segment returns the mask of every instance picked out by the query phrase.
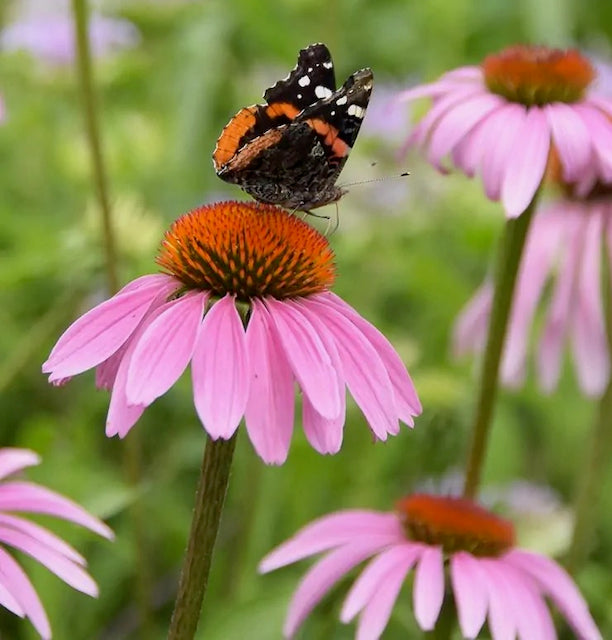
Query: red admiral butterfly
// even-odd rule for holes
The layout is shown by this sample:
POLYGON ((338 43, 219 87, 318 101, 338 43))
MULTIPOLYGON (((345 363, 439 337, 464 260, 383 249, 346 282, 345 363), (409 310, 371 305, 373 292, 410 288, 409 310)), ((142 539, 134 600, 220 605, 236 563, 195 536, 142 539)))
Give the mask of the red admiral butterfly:
POLYGON ((333 65, 329 51, 325 44, 312 44, 299 52, 297 64, 287 78, 279 81, 264 93, 265 103, 242 108, 227 124, 218 140, 213 156, 215 171, 221 179, 238 185, 258 201, 280 205, 293 210, 307 211, 336 201, 346 192, 335 184, 358 134, 370 97, 373 81, 372 71, 368 68, 357 71, 351 75, 340 89, 336 90, 333 65))

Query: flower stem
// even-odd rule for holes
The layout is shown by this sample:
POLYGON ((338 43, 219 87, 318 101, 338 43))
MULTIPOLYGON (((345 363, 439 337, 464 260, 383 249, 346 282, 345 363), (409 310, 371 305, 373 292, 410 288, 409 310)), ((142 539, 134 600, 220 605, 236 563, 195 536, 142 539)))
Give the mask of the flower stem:
POLYGON ((80 88, 85 118, 86 131, 91 158, 95 187, 100 208, 103 233, 107 278, 111 293, 115 293, 119 287, 119 281, 117 273, 115 239, 113 229, 109 194, 98 124, 98 108, 94 85, 88 33, 88 14, 86 0, 72 0, 72 4, 75 23, 75 29, 77 53, 77 64, 80 88))
MULTIPOLYGON (((119 291, 116 244, 112 220, 109 192, 99 128, 99 112, 94 83, 89 37, 87 0, 72 0, 72 8, 74 19, 77 70, 84 116, 86 133, 92 167, 94 184, 100 212, 107 284, 111 295, 119 291)), ((150 638, 150 586, 151 582, 147 554, 145 516, 141 499, 138 496, 130 508, 134 537, 136 576, 136 590, 142 638, 150 638)), ((141 457, 142 445, 137 432, 131 435, 123 449, 122 462, 124 473, 128 483, 133 487, 138 487, 142 480, 142 470, 141 457)))
POLYGON ((477 403, 464 487, 464 497, 475 498, 481 478, 498 386, 499 370, 516 280, 527 233, 536 206, 537 192, 526 210, 517 218, 506 221, 496 265, 495 284, 486 345, 481 372, 477 403))
POLYGON ((192 640, 196 633, 203 601, 206 592, 214 547, 218 531, 229 480, 230 471, 236 440, 236 434, 230 440, 213 440, 209 437, 206 445, 195 499, 195 503, 190 533, 179 584, 178 592, 168 634, 168 640, 192 640))
MULTIPOLYGON (((612 449, 612 375, 599 402, 594 426, 591 435, 586 464, 581 466, 582 470, 574 504, 575 516, 574 528, 566 562, 567 569, 574 574, 581 569, 589 554, 592 542, 592 534, 596 524, 598 513, 598 507, 612 449)), ((608 341, 608 350, 612 362, 612 275, 609 270, 612 265, 612 257, 606 243, 604 234, 603 251, 605 265, 603 271, 604 308, 608 341)))

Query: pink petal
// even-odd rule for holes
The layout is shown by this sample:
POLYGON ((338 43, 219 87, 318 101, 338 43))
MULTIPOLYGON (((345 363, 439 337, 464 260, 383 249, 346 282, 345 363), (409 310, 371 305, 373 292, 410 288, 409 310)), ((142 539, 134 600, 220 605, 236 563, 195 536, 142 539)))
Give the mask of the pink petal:
MULTIPOLYGON (((348 623, 374 598, 381 585, 387 582, 389 575, 393 569, 401 567, 399 571, 402 576, 401 581, 405 578, 406 574, 415 563, 424 547, 422 544, 406 541, 383 551, 371 561, 358 577, 349 592, 344 602, 340 616, 341 622, 348 623)), ((363 620, 359 627, 359 634, 371 632, 370 625, 364 625, 363 620)), ((386 625, 387 617, 382 628, 386 625)))
POLYGON ((516 104, 508 104, 495 112, 487 122, 486 140, 484 131, 482 143, 485 148, 482 156, 482 177, 484 189, 488 198, 495 201, 499 199, 503 182, 511 159, 512 150, 517 140, 517 136, 520 132, 526 119, 526 111, 523 106, 516 104))
POLYGON ((462 635, 466 638, 472 639, 476 638, 485 621, 488 603, 487 596, 479 566, 479 562, 471 554, 462 551, 452 555, 450 561, 452 587, 462 635))
POLYGON ((548 158, 550 146, 550 130, 543 111, 536 107, 531 107, 528 111, 522 127, 516 133, 515 142, 510 153, 501 192, 501 198, 507 213, 508 217, 518 217, 529 205, 541 183, 548 158))
POLYGON ((469 353, 478 353, 484 349, 488 325, 493 292, 493 285, 488 279, 476 292, 460 312, 454 324, 452 341, 454 357, 461 357, 469 353))
POLYGON ((22 551, 32 557, 73 588, 92 596, 98 596, 97 585, 87 573, 78 565, 33 538, 13 529, 0 525, 0 540, 4 543, 22 551))
POLYGON ((292 373, 276 332, 274 325, 264 304, 255 299, 246 331, 246 345, 251 370, 249 393, 245 411, 246 427, 254 447, 260 457, 268 464, 282 464, 287 458, 293 430, 294 412, 294 393, 292 373))
POLYGON ((110 540, 114 537, 112 531, 102 522, 90 514, 74 502, 42 486, 27 482, 18 481, 0 484, 0 511, 14 511, 49 514, 76 523, 110 540))
POLYGON ((599 395, 605 390, 610 376, 610 368, 608 342, 605 324, 602 296, 600 267, 601 261, 601 240, 603 233, 603 219, 594 212, 585 221, 586 228, 580 268, 573 307, 573 321, 572 342, 574 359, 581 388, 587 395, 599 395))
POLYGON ((166 288, 166 281, 161 287, 158 279, 124 293, 120 293, 92 309, 76 321, 62 334, 47 360, 43 365, 43 373, 51 373, 49 381, 56 380, 82 372, 106 360, 130 337, 162 289, 166 288))
POLYGON ((163 394, 175 383, 186 368, 193 354, 197 333, 202 320, 204 307, 210 294, 202 292, 193 292, 164 304, 155 319, 149 323, 143 333, 139 336, 130 360, 127 374, 126 395, 129 403, 147 406, 163 394))
POLYGON ((536 309, 552 267, 560 241, 562 226, 557 215, 537 214, 533 222, 527 240, 523 258, 519 270, 518 278, 512 306, 501 371, 502 380, 508 385, 517 386, 524 381, 529 335, 536 309))
POLYGON ((331 588, 339 580, 352 569, 369 557, 379 549, 379 543, 368 540, 360 540, 351 545, 332 551, 309 570, 301 581, 291 600, 287 617, 283 627, 283 632, 287 637, 291 637, 312 610, 331 588))
POLYGON ((40 463, 41 459, 35 452, 25 449, 5 447, 0 449, 0 479, 3 479, 23 469, 40 463))
POLYGON ((483 576, 486 582, 489 601, 489 626, 492 638, 495 640, 515 640, 515 634, 517 629, 516 619, 521 613, 512 608, 512 603, 508 601, 508 594, 504 584, 499 580, 499 576, 496 570, 498 560, 481 559, 479 565, 483 576))
POLYGON ((553 143, 558 153, 563 169, 563 178, 569 182, 574 182, 580 177, 580 173, 589 162, 591 157, 591 146, 590 135, 581 118, 574 108, 564 103, 558 102, 543 107, 552 132, 553 143))
POLYGON ((422 551, 420 559, 416 569, 413 594, 415 617, 421 629, 428 631, 433 629, 438 618, 443 603, 445 586, 444 581, 444 575, 443 556, 441 547, 428 547, 422 551))
POLYGON ((366 605, 360 617, 356 640, 379 640, 388 622, 407 573, 414 562, 414 558, 408 557, 399 558, 395 565, 390 567, 383 581, 380 582, 376 591, 366 605))
POLYGON ((127 350, 130 340, 125 343, 109 358, 96 367, 96 388, 111 391, 115 382, 119 368, 127 350))
POLYGON ((345 419, 345 412, 344 408, 339 416, 334 419, 323 418, 314 408, 308 397, 304 395, 303 400, 303 408, 302 421, 305 435, 313 448, 318 452, 324 455, 337 453, 341 448, 343 437, 343 430, 345 419))
POLYGON ((245 412, 249 389, 249 364, 244 325, 236 308, 234 297, 227 294, 207 312, 201 325, 194 352, 192 363, 192 371, 195 407, 206 430, 213 439, 221 438, 229 439, 236 430, 245 412))
POLYGON ((353 308, 332 292, 312 297, 317 300, 321 299, 327 304, 332 304, 334 308, 351 321, 363 334, 375 349, 382 360, 392 384, 400 419, 408 424, 412 424, 412 416, 419 415, 422 411, 422 406, 417 394, 414 384, 408 373, 404 364, 392 345, 380 331, 356 312, 353 308))
POLYGON ((334 368, 329 354, 312 324, 296 306, 269 298, 266 303, 276 327, 285 353, 295 376, 304 394, 308 396, 313 406, 321 416, 332 419, 337 417, 342 411, 341 395, 343 391, 343 387, 334 368))
POLYGON ((328 330, 334 337, 341 360, 346 383, 352 395, 364 414, 374 434, 381 440, 386 440, 388 433, 394 434, 398 432, 398 419, 393 390, 385 366, 374 348, 352 322, 329 305, 313 299, 309 299, 301 304, 302 309, 308 314, 312 313, 323 319, 328 330))
POLYGON ((601 113, 601 111, 586 104, 580 104, 575 107, 589 132, 590 138, 594 148, 602 164, 602 177, 604 181, 612 181, 612 126, 610 122, 610 118, 601 113))
POLYGON ((72 561, 85 566, 86 564, 85 558, 78 553, 75 549, 54 534, 48 530, 34 523, 17 516, 2 513, 0 516, 0 525, 4 527, 19 531, 30 537, 35 539, 42 544, 72 561))
POLYGON ((347 510, 325 516, 309 524, 284 543, 265 556, 260 563, 258 569, 260 573, 266 573, 275 569, 329 549, 346 544, 358 539, 365 539, 376 542, 379 550, 389 545, 405 541, 405 537, 401 524, 395 514, 361 510, 347 510))
POLYGON ((573 294, 580 255, 582 240, 581 228, 570 217, 567 212, 568 220, 565 225, 566 236, 563 243, 566 254, 563 258, 558 273, 547 316, 538 349, 538 375, 541 386, 546 391, 551 391, 557 383, 560 371, 563 343, 566 336, 570 315, 573 294))
POLYGON ((37 594, 28 578, 21 568, 13 558, 0 547, 0 583, 13 597, 17 601, 27 617, 31 620, 32 624, 43 639, 47 640, 51 638, 51 632, 50 625, 43 607, 37 594))
MULTIPOLYGON (((108 437, 117 435, 123 439, 141 416, 147 406, 143 405, 134 405, 129 402, 126 393, 127 376, 129 369, 130 359, 137 343, 134 337, 128 345, 124 355, 119 364, 115 378, 108 410, 107 415, 105 432, 108 437)), ((139 337, 137 332, 135 338, 139 337)))
POLYGON ((429 162, 441 170, 440 162, 477 124, 483 120, 495 109, 504 104, 499 96, 483 93, 466 99, 444 114, 440 119, 432 131, 427 157, 429 162))
POLYGON ((602 637, 589 612, 588 607, 569 575, 561 567, 551 560, 541 555, 517 549, 515 549, 504 556, 504 560, 533 577, 545 594, 551 598, 579 638, 586 640, 598 640, 602 637))
POLYGON ((0 573, 0 606, 4 607, 13 613, 21 618, 22 618, 26 615, 21 606, 10 592, 2 583, 2 577, 0 573))

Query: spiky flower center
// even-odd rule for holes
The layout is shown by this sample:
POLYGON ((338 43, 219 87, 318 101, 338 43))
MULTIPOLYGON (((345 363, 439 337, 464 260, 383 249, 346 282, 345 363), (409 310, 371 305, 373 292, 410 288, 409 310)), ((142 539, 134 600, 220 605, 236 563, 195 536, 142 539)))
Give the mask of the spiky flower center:
POLYGON ((485 82, 490 91, 503 96, 511 101, 520 103, 526 106, 543 105, 555 102, 573 103, 581 100, 587 88, 596 75, 591 63, 576 50, 562 50, 536 46, 512 46, 498 54, 488 56, 482 64, 485 82))
POLYGON ((269 296, 279 299, 302 297, 322 292, 332 285, 335 277, 334 254, 325 237, 302 220, 280 208, 265 204, 245 202, 221 202, 198 208, 177 219, 166 233, 156 261, 162 268, 182 282, 186 288, 207 290, 220 297, 229 293, 246 302, 253 298, 269 296))
POLYGON ((514 545, 515 537, 514 528, 511 523, 493 514, 471 501, 463 498, 422 494, 413 494, 399 501, 396 506, 402 520, 406 534, 410 539, 428 544, 441 546, 448 555, 463 550, 477 556, 498 556, 514 545))

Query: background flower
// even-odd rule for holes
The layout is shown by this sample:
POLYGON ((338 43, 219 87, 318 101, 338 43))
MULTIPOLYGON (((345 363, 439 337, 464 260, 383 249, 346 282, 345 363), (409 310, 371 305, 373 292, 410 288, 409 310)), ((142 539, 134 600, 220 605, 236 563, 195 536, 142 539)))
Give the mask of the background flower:
MULTIPOLYGON (((25 481, 9 480, 8 477, 28 467, 39 463, 40 459, 34 452, 23 449, 2 448, 0 452, 0 543, 14 548, 32 557, 75 589, 94 597, 98 595, 97 585, 85 570, 86 560, 69 545, 46 529, 12 513, 19 512, 51 515, 80 525, 108 539, 113 539, 113 533, 107 526, 70 500, 40 485, 25 481)), ((0 548, 0 604, 19 616, 29 618, 41 637, 46 639, 51 637, 51 628, 42 604, 28 577, 15 560, 4 549, 0 548)))

